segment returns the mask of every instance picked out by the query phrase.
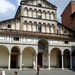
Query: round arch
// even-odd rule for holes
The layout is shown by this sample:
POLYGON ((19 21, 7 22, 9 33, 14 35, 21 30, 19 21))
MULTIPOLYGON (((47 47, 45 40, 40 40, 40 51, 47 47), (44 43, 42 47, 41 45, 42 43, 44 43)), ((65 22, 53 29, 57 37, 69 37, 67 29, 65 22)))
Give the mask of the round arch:
POLYGON ((55 20, 55 14, 52 10, 51 15, 51 20, 55 20))
POLYGON ((37 9, 34 9, 33 12, 33 17, 36 18, 37 16, 37 9))
POLYGON ((43 39, 39 39, 37 43, 39 43, 41 41, 46 42, 48 45, 49 43, 47 39, 41 38, 43 39))
POLYGON ((42 32, 44 32, 45 34, 46 30, 46 23, 43 23, 42 28, 42 32))
POLYGON ((0 45, 0 61, 1 59, 0 63, 0 67, 3 68, 8 68, 9 55, 9 51, 7 47, 3 45, 0 45))
POLYGON ((45 61, 41 61, 44 60, 43 55, 47 58, 47 55, 48 55, 48 45, 50 44, 48 42, 47 39, 42 38, 42 39, 39 39, 39 41, 38 41, 38 64, 40 67, 46 67, 47 66, 47 64, 44 64, 44 63, 47 63, 47 59, 45 59, 45 61), (43 63, 43 62, 45 62, 43 63))
POLYGON ((24 49, 22 53, 22 58, 23 56, 22 60, 23 68, 25 67, 26 68, 32 68, 33 66, 33 62, 35 59, 36 52, 34 48, 30 46, 29 46, 25 48, 24 49))
POLYGON ((55 33, 55 25, 53 23, 51 26, 51 33, 55 33))
POLYGON ((27 26, 28 22, 25 20, 23 24, 23 30, 27 31, 27 26))
POLYGON ((34 9, 30 8, 28 10, 28 17, 32 17, 33 16, 33 12, 32 14, 33 10, 34 9))
POLYGON ((46 14, 46 19, 50 19, 50 11, 47 11, 46 14))
POLYGON ((46 19, 46 11, 44 9, 42 12, 42 18, 45 19, 46 19))
POLYGON ((24 16, 28 16, 28 8, 26 6, 24 9, 24 16))
POLYGON ((61 68, 62 66, 62 61, 61 57, 62 53, 60 49, 58 48, 53 48, 50 53, 50 57, 51 61, 50 64, 51 62, 51 67, 54 68, 61 68))
POLYGON ((50 26, 49 22, 46 26, 46 32, 49 33, 50 33, 50 26))
POLYGON ((63 53, 64 63, 64 68, 70 68, 70 51, 71 50, 65 49, 63 53))
POLYGON ((17 46, 13 46, 11 50, 11 68, 19 68, 20 62, 20 48, 17 46))
POLYGON ((32 31, 36 32, 37 30, 37 23, 38 22, 34 21, 32 27, 32 31))

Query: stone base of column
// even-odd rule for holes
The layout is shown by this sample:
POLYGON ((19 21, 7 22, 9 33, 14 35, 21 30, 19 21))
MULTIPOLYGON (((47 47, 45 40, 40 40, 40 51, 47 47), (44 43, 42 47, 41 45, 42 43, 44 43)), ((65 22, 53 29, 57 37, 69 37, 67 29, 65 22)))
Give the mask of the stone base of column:
POLYGON ((7 69, 10 70, 10 68, 7 69))
POLYGON ((74 68, 69 68, 72 69, 74 68))
POLYGON ((48 68, 48 70, 51 70, 51 68, 48 68))
POLYGON ((64 70, 64 68, 61 69, 64 70))
POLYGON ((22 68, 19 69, 22 70, 22 68))

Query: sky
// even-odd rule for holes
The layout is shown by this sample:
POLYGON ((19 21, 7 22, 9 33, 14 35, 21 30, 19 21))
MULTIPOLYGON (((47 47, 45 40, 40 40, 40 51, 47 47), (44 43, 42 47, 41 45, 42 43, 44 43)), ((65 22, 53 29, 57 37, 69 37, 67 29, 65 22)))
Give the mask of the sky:
MULTIPOLYGON (((8 19, 14 18, 16 12, 21 0, 0 0, 0 21, 8 19)), ((61 22, 61 15, 63 11, 68 4, 71 0, 47 0, 51 3, 54 4, 55 3, 57 7, 57 21, 60 22, 61 22)))

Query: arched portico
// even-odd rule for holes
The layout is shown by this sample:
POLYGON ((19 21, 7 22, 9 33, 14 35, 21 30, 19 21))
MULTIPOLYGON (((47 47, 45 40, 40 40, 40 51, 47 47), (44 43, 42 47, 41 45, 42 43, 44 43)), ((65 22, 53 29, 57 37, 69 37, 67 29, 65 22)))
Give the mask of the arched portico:
POLYGON ((53 68, 61 68, 62 67, 62 63, 61 50, 58 48, 53 48, 51 51, 50 55, 50 59, 51 63, 50 61, 50 66, 53 68))
POLYGON ((34 48, 29 46, 30 47, 27 47, 23 50, 22 55, 22 60, 23 68, 34 68, 35 64, 36 60, 35 62, 35 57, 36 53, 34 48))
POLYGON ((20 61, 20 51, 19 47, 15 46, 13 48, 12 46, 11 53, 11 68, 19 68, 20 67, 19 63, 20 65, 19 59, 20 61))
POLYGON ((8 63, 9 57, 8 53, 9 54, 8 48, 6 46, 2 45, 0 45, 0 68, 8 68, 8 63))
POLYGON ((75 50, 73 50, 72 53, 72 68, 75 68, 75 50))
POLYGON ((63 55, 64 61, 64 68, 70 68, 70 52, 67 48, 66 51, 65 49, 63 55))
POLYGON ((47 67, 47 63, 48 59, 47 60, 48 52, 48 41, 45 39, 40 39, 38 42, 38 57, 37 61, 39 61, 37 63, 39 66, 45 68, 43 67, 47 67))

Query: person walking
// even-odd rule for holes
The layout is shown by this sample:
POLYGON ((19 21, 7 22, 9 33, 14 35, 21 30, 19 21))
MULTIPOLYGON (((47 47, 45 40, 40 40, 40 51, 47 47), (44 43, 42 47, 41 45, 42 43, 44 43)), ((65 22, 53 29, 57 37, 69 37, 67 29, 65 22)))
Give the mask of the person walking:
POLYGON ((39 75, 39 64, 37 67, 37 74, 39 75))
POLYGON ((2 75, 2 70, 0 70, 0 75, 2 75))
POLYGON ((14 75, 17 75, 17 72, 15 70, 14 75))

